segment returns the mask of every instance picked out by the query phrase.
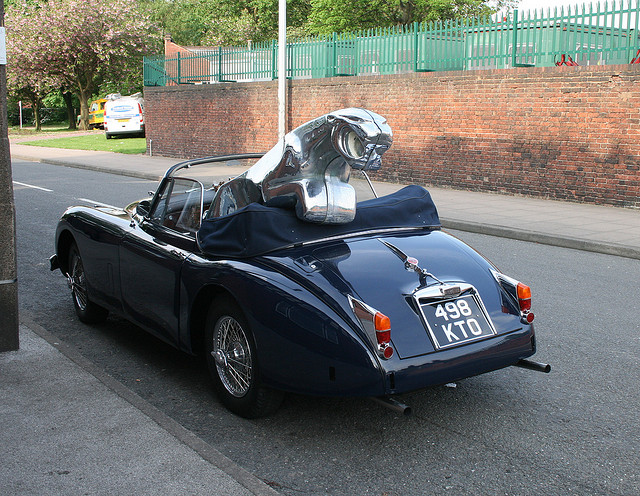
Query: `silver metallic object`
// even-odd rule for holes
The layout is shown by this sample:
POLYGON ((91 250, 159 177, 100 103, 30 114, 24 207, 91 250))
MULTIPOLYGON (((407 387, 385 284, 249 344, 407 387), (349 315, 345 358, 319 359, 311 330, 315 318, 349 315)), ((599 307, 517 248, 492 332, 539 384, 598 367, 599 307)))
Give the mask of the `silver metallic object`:
POLYGON ((351 168, 362 170, 378 170, 381 165, 381 156, 392 145, 392 132, 385 119, 376 113, 358 108, 348 108, 330 113, 309 122, 290 132, 272 149, 246 172, 221 186, 211 205, 208 218, 226 215, 253 202, 280 205, 295 205, 296 215, 303 220, 316 223, 338 224, 350 222, 355 218, 356 204, 355 190, 348 184, 351 168))

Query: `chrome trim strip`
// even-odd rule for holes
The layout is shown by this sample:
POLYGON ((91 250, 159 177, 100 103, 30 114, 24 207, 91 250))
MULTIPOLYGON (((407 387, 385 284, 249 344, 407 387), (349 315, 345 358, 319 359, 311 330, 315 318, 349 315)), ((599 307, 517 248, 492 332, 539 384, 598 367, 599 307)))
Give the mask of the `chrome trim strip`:
MULTIPOLYGON (((407 227, 403 228, 389 228, 368 230, 328 237, 289 245, 282 248, 288 248, 311 245, 330 241, 347 239, 362 236, 391 233, 392 232, 403 232, 426 229, 424 227, 407 227)), ((429 228, 434 228, 437 226, 426 226, 429 228)))
POLYGON ((416 290, 412 295, 419 305, 419 298, 428 299, 436 299, 455 298, 472 289, 475 291, 475 289, 472 285, 464 283, 445 283, 416 290), (455 295, 447 294, 446 293, 447 288, 452 288, 455 287, 459 287, 460 289, 459 293, 455 295))

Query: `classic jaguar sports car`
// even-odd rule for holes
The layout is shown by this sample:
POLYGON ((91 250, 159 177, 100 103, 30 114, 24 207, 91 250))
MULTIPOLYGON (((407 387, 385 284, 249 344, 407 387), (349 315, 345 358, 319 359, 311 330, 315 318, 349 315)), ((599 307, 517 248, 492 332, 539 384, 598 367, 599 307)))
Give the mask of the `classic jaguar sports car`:
POLYGON ((505 275, 460 240, 442 231, 438 215, 427 189, 412 185, 377 199, 365 171, 380 168, 382 154, 392 145, 391 129, 380 115, 360 109, 345 109, 318 118, 290 132, 267 154, 215 157, 181 162, 168 170, 151 199, 132 203, 122 210, 103 207, 71 207, 59 221, 51 265, 67 277, 77 315, 85 323, 99 322, 113 311, 187 353, 204 354, 219 397, 228 409, 246 418, 271 414, 279 405, 284 392, 342 396, 369 396, 406 411, 392 396, 514 365, 548 372, 549 366, 525 360, 536 352, 530 287, 505 275), (218 185, 207 176, 207 165, 231 158, 262 158, 239 177, 218 185))

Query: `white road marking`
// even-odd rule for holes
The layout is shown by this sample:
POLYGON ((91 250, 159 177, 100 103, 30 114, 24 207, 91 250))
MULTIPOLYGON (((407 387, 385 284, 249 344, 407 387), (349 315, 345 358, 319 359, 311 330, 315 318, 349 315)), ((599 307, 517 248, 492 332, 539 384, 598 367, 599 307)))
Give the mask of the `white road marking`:
POLYGON ((121 208, 120 207, 116 207, 109 204, 102 203, 94 200, 83 198, 77 198, 77 200, 88 203, 95 206, 100 206, 114 209, 121 210, 121 208))
POLYGON ((41 190, 47 192, 53 192, 53 190, 37 186, 24 183, 16 181, 13 181, 13 184, 30 188, 41 190))

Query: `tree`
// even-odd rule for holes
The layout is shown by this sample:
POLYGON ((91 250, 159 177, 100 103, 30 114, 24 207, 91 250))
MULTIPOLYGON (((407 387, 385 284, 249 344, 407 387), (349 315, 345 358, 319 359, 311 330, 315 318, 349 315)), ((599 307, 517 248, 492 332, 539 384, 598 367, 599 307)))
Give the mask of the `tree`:
POLYGON ((7 37, 6 41, 8 62, 7 69, 7 88, 14 98, 28 102, 33 109, 36 131, 41 129, 40 111, 43 99, 52 89, 56 82, 38 62, 34 56, 33 47, 39 44, 38 37, 38 30, 33 28, 30 24, 30 19, 37 15, 39 9, 37 4, 33 2, 29 4, 15 4, 13 8, 9 9, 5 19, 7 31, 7 37))
POLYGON ((88 128, 88 102, 101 82, 108 80, 119 80, 125 78, 132 71, 140 73, 142 56, 147 53, 155 38, 149 18, 141 12, 135 0, 47 0, 25 9, 29 14, 25 22, 34 33, 24 42, 24 51, 32 56, 33 72, 37 74, 47 74, 51 80, 72 91, 80 100, 81 122, 80 128, 88 128))
POLYGON ((139 0, 140 5, 148 14, 153 23, 159 27, 163 35, 169 32, 176 43, 186 46, 200 46, 204 37, 213 26, 213 20, 216 16, 217 4, 216 0, 139 0))
MULTIPOLYGON (((175 42, 185 46, 218 45, 245 45, 248 40, 257 41, 264 41, 277 38, 278 32, 278 0, 138 0, 148 12, 151 18, 165 33, 170 33, 175 42)), ((311 0, 287 0, 288 26, 293 29, 300 28, 306 23, 311 7, 311 0)))
POLYGON ((513 6, 514 0, 501 0, 496 3, 485 0, 351 0, 347 2, 343 0, 311 0, 312 7, 307 26, 310 33, 315 34, 329 34, 335 32, 356 31, 356 30, 403 25, 415 22, 424 22, 474 17, 492 14, 499 8, 513 6))

